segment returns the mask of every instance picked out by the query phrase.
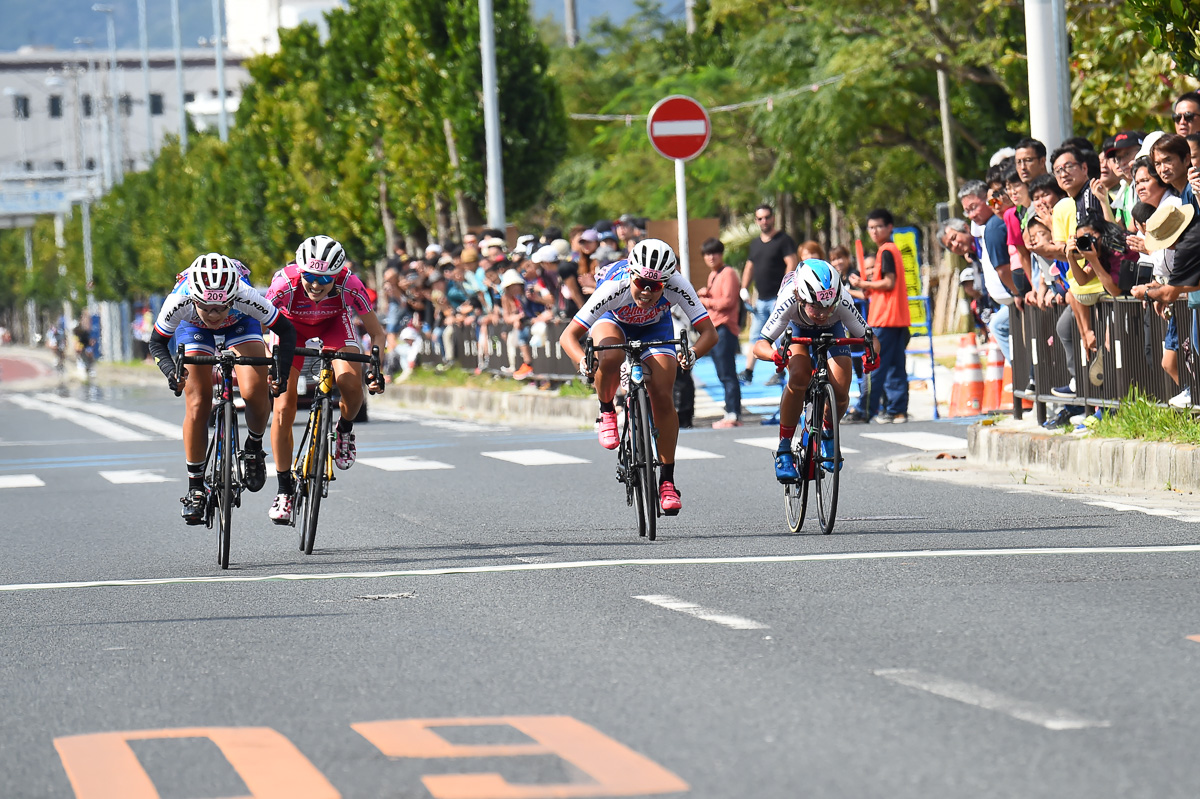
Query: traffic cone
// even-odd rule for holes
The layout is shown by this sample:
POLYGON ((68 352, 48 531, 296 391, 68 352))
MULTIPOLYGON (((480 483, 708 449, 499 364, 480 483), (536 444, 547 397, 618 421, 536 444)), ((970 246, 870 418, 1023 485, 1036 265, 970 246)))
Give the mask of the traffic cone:
POLYGON ((974 335, 967 334, 961 338, 956 359, 955 374, 948 415, 952 417, 974 416, 980 414, 984 387, 978 352, 974 335))
MULTIPOLYGON (((1005 375, 1005 360, 998 343, 993 338, 989 345, 984 382, 984 389, 981 410, 985 413, 1001 409, 1003 401, 1003 390, 1005 375)), ((1011 407, 1011 395, 1009 401, 1011 407)))

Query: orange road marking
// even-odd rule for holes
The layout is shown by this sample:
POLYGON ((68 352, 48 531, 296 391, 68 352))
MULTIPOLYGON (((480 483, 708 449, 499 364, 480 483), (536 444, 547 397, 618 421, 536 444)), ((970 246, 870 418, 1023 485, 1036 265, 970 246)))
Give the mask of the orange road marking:
POLYGON ((250 796, 237 799, 340 799, 340 794, 302 753, 284 736, 269 727, 209 727, 98 733, 56 738, 54 742, 75 793, 76 799, 160 799, 159 793, 129 745, 128 741, 185 738, 207 738, 217 746, 250 790, 250 796))
POLYGON ((629 796, 687 791, 690 787, 675 775, 643 756, 576 719, 564 716, 505 716, 501 717, 401 720, 356 723, 350 726, 387 756, 394 758, 444 758, 507 757, 554 754, 578 768, 596 782, 547 785, 513 785, 496 773, 422 776, 422 781, 435 799, 572 799, 576 797, 629 796), (507 724, 533 739, 535 744, 453 745, 429 728, 483 726, 507 724))

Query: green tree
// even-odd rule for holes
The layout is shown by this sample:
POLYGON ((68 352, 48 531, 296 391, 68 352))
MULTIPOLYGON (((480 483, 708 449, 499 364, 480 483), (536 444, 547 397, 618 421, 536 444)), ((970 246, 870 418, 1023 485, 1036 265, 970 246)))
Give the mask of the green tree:
POLYGON ((1189 0, 1126 0, 1125 7, 1153 49, 1172 58, 1178 72, 1195 77, 1200 76, 1200 7, 1189 0))

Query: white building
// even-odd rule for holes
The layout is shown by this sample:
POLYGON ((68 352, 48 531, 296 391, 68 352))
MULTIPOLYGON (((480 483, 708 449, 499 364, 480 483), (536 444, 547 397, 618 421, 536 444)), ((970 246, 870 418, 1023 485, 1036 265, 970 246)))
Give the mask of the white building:
MULTIPOLYGON (((122 172, 146 168, 168 133, 178 135, 180 126, 179 93, 173 50, 152 50, 149 54, 149 103, 145 97, 139 50, 117 51, 117 70, 110 76, 107 50, 63 51, 49 49, 0 54, 0 177, 12 177, 13 173, 91 170, 105 173, 118 163, 122 172), (116 127, 112 131, 109 112, 115 97, 116 127), (153 140, 147 141, 147 114, 153 140)), ((215 56, 211 49, 194 49, 183 51, 184 104, 211 105, 218 95, 215 56)), ((237 55, 225 55, 227 107, 232 115, 248 75, 237 55)))
POLYGON ((247 54, 276 53, 279 49, 278 29, 294 27, 306 22, 317 25, 323 38, 328 33, 324 14, 336 7, 346 7, 346 3, 339 0, 238 0, 225 3, 227 40, 229 49, 234 52, 247 54))

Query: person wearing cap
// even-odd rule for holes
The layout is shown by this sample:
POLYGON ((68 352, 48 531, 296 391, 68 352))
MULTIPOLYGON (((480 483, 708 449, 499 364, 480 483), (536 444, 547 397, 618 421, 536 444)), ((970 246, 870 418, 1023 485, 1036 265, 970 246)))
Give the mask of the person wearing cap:
POLYGON ((645 237, 640 234, 637 217, 627 213, 620 216, 615 225, 615 231, 625 252, 629 252, 633 244, 645 237))
POLYGON ((524 379, 533 372, 532 362, 533 358, 531 343, 531 326, 535 314, 531 304, 526 296, 525 279, 516 268, 507 270, 502 276, 500 284, 503 322, 512 329, 508 338, 510 349, 514 343, 523 360, 521 367, 515 369, 512 376, 516 379, 524 379))
POLYGON ((436 265, 444 250, 440 244, 435 242, 430 244, 425 248, 424 255, 425 263, 430 266, 436 265))
POLYGON ((621 258, 617 236, 612 230, 598 231, 598 248, 593 254, 592 258, 596 266, 606 266, 621 258))
POLYGON ((1107 162, 1109 171, 1116 175, 1120 182, 1116 190, 1111 196, 1111 206, 1115 219, 1123 224, 1128 231, 1134 229, 1131 211, 1137 200, 1133 185, 1132 166, 1144 135, 1136 131, 1123 131, 1105 143, 1103 155, 1107 162))
POLYGON ((599 444, 609 450, 620 446, 615 401, 625 357, 621 350, 601 351, 592 363, 585 358, 583 339, 588 336, 598 345, 619 345, 626 341, 663 342, 676 340, 671 311, 672 305, 682 310, 699 335, 693 351, 685 337, 680 345, 662 344, 647 347, 640 357, 649 372, 648 392, 656 428, 660 464, 659 504, 665 515, 676 516, 683 506, 674 479, 675 456, 680 420, 674 404, 674 387, 679 367, 689 371, 697 358, 709 353, 719 338, 707 311, 689 281, 678 270, 678 259, 669 244, 657 239, 645 239, 635 244, 627 259, 614 264, 601 275, 596 291, 566 327, 559 340, 562 349, 588 381, 595 380, 600 410, 598 421, 599 444))

